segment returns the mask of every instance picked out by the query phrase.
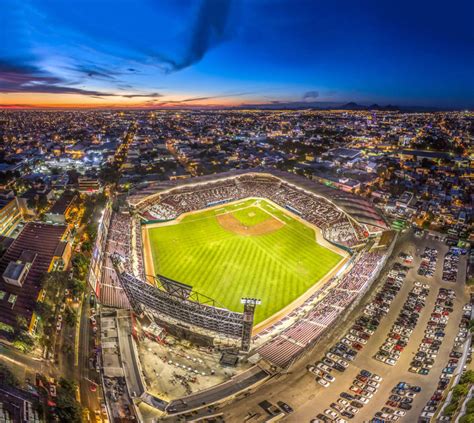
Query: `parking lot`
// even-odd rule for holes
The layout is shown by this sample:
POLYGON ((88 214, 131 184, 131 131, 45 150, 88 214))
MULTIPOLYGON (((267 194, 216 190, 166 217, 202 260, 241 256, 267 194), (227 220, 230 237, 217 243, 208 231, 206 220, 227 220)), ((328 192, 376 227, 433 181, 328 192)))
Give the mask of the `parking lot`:
MULTIPOLYGON (((361 395, 350 390, 361 371, 365 370, 381 378, 376 384, 370 384, 366 381, 362 388, 371 394, 357 413, 352 410, 353 417, 338 416, 348 421, 361 422, 370 420, 385 407, 394 387, 403 382, 420 388, 410 403, 411 409, 403 410, 407 414, 399 413, 400 421, 415 422, 437 388, 440 375, 450 360, 449 355, 459 330, 458 326, 463 313, 463 306, 469 300, 464 287, 459 281, 464 280, 466 256, 460 256, 460 267, 457 277, 459 282, 448 282, 442 280, 444 257, 449 247, 439 241, 425 237, 420 238, 405 235, 398 243, 392 256, 400 263, 409 267, 397 293, 393 290, 393 298, 389 309, 380 308, 385 317, 380 317, 380 325, 367 339, 361 338, 361 333, 350 333, 356 320, 362 316, 367 302, 359 307, 350 320, 341 325, 337 335, 313 352, 314 358, 322 358, 337 341, 347 334, 354 336, 356 340, 345 337, 353 344, 360 343, 361 347, 352 361, 349 356, 336 358, 343 367, 348 363, 347 369, 343 372, 335 370, 329 373, 336 381, 330 382, 331 377, 324 378, 324 373, 319 373, 319 378, 329 383, 329 387, 324 387, 316 381, 316 374, 325 368, 313 369, 312 373, 305 368, 309 361, 299 364, 291 373, 263 387, 250 398, 234 403, 225 410, 224 417, 242 419, 261 399, 267 399, 273 402, 283 400, 292 406, 295 411, 286 417, 285 421, 294 422, 309 422, 319 414, 324 416, 324 410, 331 409, 330 404, 343 404, 341 393, 361 395), (430 367, 428 374, 408 372, 421 344, 427 344, 425 334, 441 288, 448 288, 454 291, 455 297, 452 301, 452 309, 443 329, 443 337, 438 334, 440 343, 436 343, 437 353, 432 362, 428 361, 422 364, 430 367), (397 358, 393 364, 380 361, 373 358, 387 342, 388 335, 394 333, 395 324, 403 307, 409 302, 411 310, 419 309, 419 315, 410 330, 395 338, 400 348, 392 348, 397 358), (426 247, 436 249, 436 263, 432 274, 422 275, 418 274, 422 259, 426 247), (407 264, 399 257, 400 252, 413 257, 407 264), (423 302, 422 307, 413 296, 414 292, 419 294, 423 302), (367 341, 364 345, 361 340, 367 341)), ((426 268, 430 269, 430 264, 425 261, 426 268)), ((393 260, 388 267, 393 268, 393 260)))
MULTIPOLYGON (((411 242, 404 246, 403 251, 412 255, 413 259, 400 291, 391 304, 388 314, 381 322, 380 326, 364 348, 363 353, 359 354, 344 373, 336 376, 338 383, 325 389, 321 395, 322 405, 317 407, 314 417, 328 408, 331 403, 337 401, 342 391, 349 392, 354 380, 362 369, 375 373, 383 378, 380 386, 361 410, 351 421, 358 422, 367 421, 386 406, 387 399, 392 395, 391 390, 401 381, 420 387, 421 391, 412 400, 405 416, 400 416, 400 421, 416 421, 422 410, 435 391, 439 377, 449 360, 449 354, 458 332, 458 327, 463 311, 463 307, 467 300, 463 285, 442 281, 442 262, 436 259, 436 252, 443 254, 449 249, 446 245, 432 239, 423 239, 412 238, 411 242), (417 351, 426 338, 424 332, 431 318, 431 312, 435 307, 440 288, 453 290, 455 297, 452 301, 453 311, 448 320, 444 315, 444 336, 437 346, 438 352, 433 360, 428 374, 408 372, 417 351), (384 346, 391 351, 392 347, 386 334, 392 334, 397 325, 400 330, 409 330, 404 339, 406 344, 394 362, 384 362, 373 359, 384 350, 379 347, 384 346), (411 298, 410 315, 404 309, 411 298), (428 269, 426 276, 419 274, 419 268, 428 269), (411 314, 416 308, 420 311, 416 318, 411 314), (420 289, 427 295, 413 295, 415 291, 421 294, 420 289), (399 319, 404 314, 402 325, 399 319), (423 306, 418 302, 422 300, 423 306), (429 250, 424 249, 429 245, 429 250), (431 265, 436 260, 436 265, 431 265)), ((292 418, 297 420, 298 410, 292 418)))

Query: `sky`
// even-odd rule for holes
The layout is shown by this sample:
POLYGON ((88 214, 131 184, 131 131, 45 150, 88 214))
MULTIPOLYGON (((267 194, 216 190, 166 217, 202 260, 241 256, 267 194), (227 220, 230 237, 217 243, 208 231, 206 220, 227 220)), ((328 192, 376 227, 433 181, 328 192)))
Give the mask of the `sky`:
POLYGON ((450 108, 474 108, 474 2, 470 0, 409 0, 385 1, 357 0, 94 0, 0 0, 0 107, 209 107, 257 105, 261 104, 310 106, 350 102, 450 108))

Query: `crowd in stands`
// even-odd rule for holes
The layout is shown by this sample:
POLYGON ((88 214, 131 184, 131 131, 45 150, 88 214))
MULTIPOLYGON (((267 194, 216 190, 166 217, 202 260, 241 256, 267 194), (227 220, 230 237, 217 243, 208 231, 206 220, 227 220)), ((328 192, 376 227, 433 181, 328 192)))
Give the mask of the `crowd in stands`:
POLYGON ((143 251, 143 246, 141 232, 141 225, 139 220, 132 218, 131 227, 132 232, 131 243, 131 250, 132 270, 134 275, 139 278, 143 280, 146 278, 144 266, 143 251))
POLYGON ((141 206, 141 210, 145 218, 152 220, 168 220, 173 219, 186 212, 203 209, 217 203, 222 203, 251 197, 266 198, 298 215, 305 220, 322 229, 324 236, 329 240, 349 247, 360 244, 366 235, 362 227, 325 199, 275 178, 266 176, 257 176, 243 175, 234 178, 211 182, 201 185, 187 186, 169 191, 154 197, 144 202, 141 206))
POLYGON ((130 272, 131 270, 131 263, 129 259, 131 250, 131 220, 130 215, 121 213, 114 212, 111 218, 106 246, 106 251, 102 271, 102 276, 98 293, 99 298, 101 303, 108 306, 117 307, 128 307, 128 300, 119 281, 110 258, 112 254, 118 254, 127 259, 125 265, 130 272))
MULTIPOLYGON (((265 343, 256 350, 260 356, 276 366, 284 368, 288 366, 315 344, 316 342, 347 307, 357 299, 378 273, 383 264, 384 252, 362 252, 356 257, 351 269, 339 279, 333 278, 317 291, 283 320, 293 319, 295 322, 265 343), (317 299, 324 295, 322 300, 317 299)), ((274 334, 281 323, 277 322, 254 337, 254 342, 274 334)))

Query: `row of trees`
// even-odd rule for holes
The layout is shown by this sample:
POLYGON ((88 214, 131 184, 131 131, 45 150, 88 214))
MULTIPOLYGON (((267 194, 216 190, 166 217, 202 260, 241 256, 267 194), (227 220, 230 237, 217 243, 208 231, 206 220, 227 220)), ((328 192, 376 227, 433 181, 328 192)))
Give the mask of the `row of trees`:
MULTIPOLYGON (((444 415, 450 417, 454 416, 458 409, 469 392, 471 387, 474 383, 474 370, 469 370, 462 375, 458 384, 453 388, 452 393, 452 398, 450 403, 444 410, 444 415)), ((474 417, 474 413, 473 415, 470 417, 474 417)))
POLYGON ((76 399, 76 395, 77 385, 73 382, 62 378, 59 383, 57 391, 56 406, 55 410, 60 422, 81 423, 82 409, 80 403, 76 399))
MULTIPOLYGON (((40 317, 42 334, 41 341, 44 347, 51 348, 55 338, 57 312, 56 307, 63 301, 65 289, 68 289, 73 297, 80 297, 86 288, 85 278, 77 278, 73 271, 72 277, 67 271, 56 271, 45 274, 43 281, 43 288, 46 292, 44 300, 36 303, 35 310, 36 314, 40 317)), ((67 325, 74 326, 77 321, 77 313, 68 305, 65 310, 64 321, 67 325)))

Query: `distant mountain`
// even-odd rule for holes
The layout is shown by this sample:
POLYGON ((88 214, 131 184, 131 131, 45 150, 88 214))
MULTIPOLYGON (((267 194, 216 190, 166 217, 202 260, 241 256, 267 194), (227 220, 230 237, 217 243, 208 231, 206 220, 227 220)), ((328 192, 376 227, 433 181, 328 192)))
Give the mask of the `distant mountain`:
POLYGON ((387 105, 380 105, 376 103, 368 105, 360 104, 353 102, 344 103, 326 102, 306 102, 302 101, 288 102, 276 102, 261 104, 244 104, 231 108, 244 109, 280 110, 301 110, 306 109, 329 110, 339 110, 368 111, 372 110, 377 111, 389 111, 412 112, 429 112, 444 111, 459 110, 461 109, 449 108, 445 108, 421 106, 401 106, 389 104, 387 105))
POLYGON ((368 106, 366 105, 361 105, 354 102, 350 102, 341 106, 340 105, 340 109, 347 110, 368 110, 389 111, 398 111, 402 110, 402 108, 398 106, 392 105, 381 106, 377 104, 376 103, 368 106))

